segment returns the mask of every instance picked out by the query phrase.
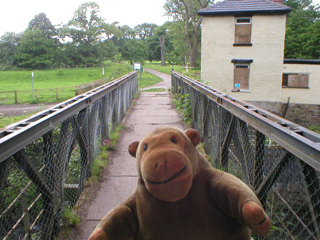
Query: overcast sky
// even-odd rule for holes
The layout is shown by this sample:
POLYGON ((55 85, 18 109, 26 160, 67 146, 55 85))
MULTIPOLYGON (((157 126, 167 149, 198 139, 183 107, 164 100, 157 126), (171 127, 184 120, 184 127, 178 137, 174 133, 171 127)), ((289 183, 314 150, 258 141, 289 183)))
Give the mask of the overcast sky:
MULTIPOLYGON (((101 11, 100 14, 105 19, 107 23, 111 23, 117 20, 122 25, 128 25, 131 27, 147 22, 148 23, 155 23, 158 25, 162 25, 165 21, 170 20, 164 14, 163 6, 166 0, 86 0, 8 0, 0 0, 0 37, 6 32, 14 32, 19 33, 23 31, 27 28, 29 21, 33 19, 35 15, 44 12, 54 25, 62 23, 66 23, 72 18, 73 14, 78 8, 80 4, 87 2, 94 1, 98 3, 101 11)), ((320 3, 320 0, 313 0, 314 3, 320 3)))
POLYGON ((44 12, 54 26, 61 23, 66 23, 73 17, 73 13, 77 10, 80 4, 87 2, 93 1, 98 3, 100 7, 100 14, 108 24, 118 20, 120 25, 128 25, 131 27, 147 22, 148 23, 155 23, 158 25, 162 25, 169 18, 165 16, 163 6, 166 0, 0 0, 0 36, 9 31, 19 33, 25 30, 28 26, 29 21, 33 19, 35 15, 44 12))

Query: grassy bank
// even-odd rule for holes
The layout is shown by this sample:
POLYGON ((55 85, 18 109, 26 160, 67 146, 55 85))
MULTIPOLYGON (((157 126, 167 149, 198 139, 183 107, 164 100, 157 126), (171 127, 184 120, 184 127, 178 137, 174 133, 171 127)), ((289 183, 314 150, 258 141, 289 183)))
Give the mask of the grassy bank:
POLYGON ((140 89, 148 87, 158 83, 162 81, 162 79, 148 72, 144 71, 142 74, 142 81, 140 81, 140 75, 138 75, 139 77, 139 87, 140 89))
MULTIPOLYGON (((53 89, 51 90, 39 90, 37 94, 37 103, 54 102, 66 100, 75 96, 75 86, 101 79, 105 79, 106 82, 117 78, 133 70, 129 65, 118 64, 114 64, 104 68, 104 75, 102 75, 102 68, 84 68, 62 69, 34 71, 34 89, 53 89), (61 89, 66 88, 68 89, 61 89)), ((32 87, 32 71, 0 71, 0 104, 14 104, 17 97, 18 103, 29 103, 33 102, 32 87), (16 96, 13 91, 17 91, 16 96)))
POLYGON ((18 116, 7 116, 0 114, 0 129, 1 129, 7 126, 24 119, 29 117, 33 115, 34 114, 36 113, 32 113, 30 114, 18 116))

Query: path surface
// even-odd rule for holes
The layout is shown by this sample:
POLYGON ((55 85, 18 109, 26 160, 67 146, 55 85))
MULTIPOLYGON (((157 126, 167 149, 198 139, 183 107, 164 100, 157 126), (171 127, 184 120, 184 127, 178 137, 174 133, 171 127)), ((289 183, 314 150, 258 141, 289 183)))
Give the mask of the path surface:
MULTIPOLYGON (((136 140, 140 140, 148 133, 157 127, 169 125, 184 129, 186 129, 179 115, 175 110, 171 103, 172 100, 169 92, 154 93, 150 92, 142 92, 126 118, 124 122, 125 129, 122 133, 118 144, 116 153, 112 156, 112 162, 108 167, 104 174, 100 190, 89 206, 85 220, 75 239, 82 240, 87 240, 92 232, 104 215, 121 202, 127 199, 134 191, 137 185, 136 160, 128 154, 128 147, 130 143, 136 140)), ((161 77, 164 81, 151 87, 152 88, 162 88, 169 89, 171 85, 170 75, 148 70, 148 71, 161 77)))
POLYGON ((4 105, 0 105, 0 115, 2 114, 6 116, 17 116, 30 114, 38 112, 49 108, 54 106, 58 104, 59 103, 50 103, 46 104, 22 104, 4 105))
POLYGON ((170 87, 171 89, 171 76, 168 74, 159 72, 155 70, 149 69, 144 69, 144 70, 149 72, 163 79, 163 81, 149 87, 142 89, 144 90, 158 88, 163 88, 167 90, 167 92, 170 87))

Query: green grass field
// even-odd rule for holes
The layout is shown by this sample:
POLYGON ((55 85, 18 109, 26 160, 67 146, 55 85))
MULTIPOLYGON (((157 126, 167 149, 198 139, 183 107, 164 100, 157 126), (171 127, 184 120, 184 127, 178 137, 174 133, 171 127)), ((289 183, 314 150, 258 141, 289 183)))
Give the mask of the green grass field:
MULTIPOLYGON (((66 77, 55 78, 55 76, 59 70, 52 70, 44 71, 44 78, 51 79, 50 81, 39 81, 39 85, 44 88, 47 88, 45 84, 47 82, 50 87, 54 88, 59 85, 64 87, 65 86, 72 86, 77 85, 88 82, 94 81, 101 78, 101 69, 89 68, 85 69, 78 69, 78 71, 75 69, 64 69, 63 75, 66 77), (54 84, 56 81, 56 85, 54 84)), ((147 72, 143 72, 142 77, 142 81, 140 81, 140 74, 139 77, 139 88, 144 88, 155 84, 163 80, 160 78, 147 72)), ((3 115, 0 114, 0 128, 4 127, 33 115, 35 113, 27 115, 17 116, 12 117, 3 115)), ((0 72, 0 77, 8 76, 8 78, 13 78, 20 79, 23 83, 29 75, 25 73, 31 73, 24 71, 15 72, 0 72)), ((47 91, 40 91, 46 94, 39 94, 39 102, 56 102, 55 91, 45 90, 47 91)), ((113 76, 113 74, 123 75, 131 71, 131 67, 125 66, 122 74, 114 68, 107 72, 105 69, 105 75, 113 76)), ((66 99, 74 97, 75 92, 73 88, 68 91, 59 92, 59 99, 66 99)), ((30 102, 32 99, 32 93, 30 92, 25 94, 26 99, 30 102)), ((3 91, 2 78, 1 80, 0 100, 1 103, 1 96, 4 96, 1 91, 3 91)), ((18 80, 16 84, 11 86, 21 87, 18 80)), ((11 104, 15 101, 11 98, 11 104)), ((110 79, 114 79, 118 77, 114 77, 110 79)))
MULTIPOLYGON (((59 102, 71 98, 75 96, 75 86, 101 79, 106 79, 106 82, 117 78, 133 70, 129 65, 122 65, 117 64, 104 68, 105 76, 102 75, 102 68, 83 68, 63 69, 34 71, 34 89, 53 89, 51 90, 38 90, 37 99, 35 102, 39 103, 52 102, 59 102), (58 100, 56 93, 58 87, 58 100), (69 87, 68 89, 59 89, 69 87)), ((17 97, 18 103, 29 103, 33 102, 32 85, 32 71, 0 71, 0 104, 15 104, 15 95, 14 91, 17 91, 17 97)))
MULTIPOLYGON (((58 88, 74 86, 78 85, 99 79, 103 79, 101 68, 82 68, 80 69, 66 69, 48 70, 34 71, 34 85, 35 89, 54 88, 58 88)), ((32 89, 32 82, 31 71, 0 71, 0 79, 1 83, 0 87, 0 91, 28 90, 32 89)), ((106 75, 108 74, 106 71, 106 75)))

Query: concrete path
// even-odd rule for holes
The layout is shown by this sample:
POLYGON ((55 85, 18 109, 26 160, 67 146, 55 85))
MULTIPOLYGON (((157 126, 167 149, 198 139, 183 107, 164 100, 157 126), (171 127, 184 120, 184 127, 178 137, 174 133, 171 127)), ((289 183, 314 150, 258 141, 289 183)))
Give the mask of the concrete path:
MULTIPOLYGON (((186 128, 179 115, 175 110, 171 103, 172 100, 169 92, 154 93, 148 92, 142 92, 126 118, 124 122, 125 129, 122 133, 118 144, 116 154, 111 155, 112 161, 104 175, 100 190, 91 204, 88 209, 87 215, 85 219, 85 224, 81 224, 83 228, 78 232, 82 233, 75 239, 83 240, 87 240, 92 232, 104 215, 121 202, 127 199, 134 191, 137 185, 136 160, 128 154, 128 147, 130 143, 136 140, 140 140, 148 133, 157 127, 166 125, 175 126, 182 129, 186 128)), ((171 85, 170 75, 157 72, 153 70, 147 70, 156 75, 160 76, 164 81, 149 88, 162 88, 169 89, 171 85)))

